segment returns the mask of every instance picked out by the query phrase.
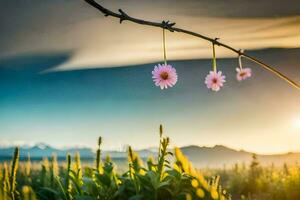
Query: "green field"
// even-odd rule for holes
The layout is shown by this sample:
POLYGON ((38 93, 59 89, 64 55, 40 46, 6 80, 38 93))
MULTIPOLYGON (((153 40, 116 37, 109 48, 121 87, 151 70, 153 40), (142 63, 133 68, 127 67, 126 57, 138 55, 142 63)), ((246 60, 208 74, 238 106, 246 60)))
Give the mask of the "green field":
POLYGON ((15 200, 19 199, 32 200, 36 199, 45 200, 67 200, 76 199, 80 200, 107 199, 129 199, 133 200, 144 199, 154 200, 159 199, 163 200, 170 199, 213 199, 217 200, 234 199, 265 200, 300 200, 300 167, 296 166, 288 166, 285 164, 281 167, 270 166, 266 167, 262 167, 254 154, 252 162, 248 167, 244 164, 237 164, 229 168, 217 169, 195 169, 189 161, 182 153, 179 148, 175 148, 171 153, 168 149, 169 138, 163 137, 161 132, 159 152, 156 158, 150 158, 145 162, 133 151, 131 147, 128 148, 128 161, 125 163, 118 163, 119 167, 108 157, 104 158, 101 157, 101 138, 99 138, 96 157, 93 163, 81 163, 79 153, 72 158, 68 154, 65 162, 58 163, 55 155, 49 160, 45 158, 42 162, 31 162, 29 156, 27 161, 19 162, 19 149, 16 148, 11 163, 3 162, 0 166, 0 200, 15 200))

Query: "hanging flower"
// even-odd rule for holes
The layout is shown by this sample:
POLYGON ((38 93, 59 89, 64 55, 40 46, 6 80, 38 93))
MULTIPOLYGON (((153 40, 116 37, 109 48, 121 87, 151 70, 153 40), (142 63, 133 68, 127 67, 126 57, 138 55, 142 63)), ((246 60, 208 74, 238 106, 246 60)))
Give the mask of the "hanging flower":
POLYGON ((246 79, 250 77, 251 77, 252 73, 251 69, 249 68, 243 68, 242 63, 242 55, 239 55, 238 59, 239 63, 239 68, 236 68, 237 73, 236 77, 238 81, 241 81, 246 79))
POLYGON ((178 77, 176 71, 177 70, 170 65, 168 64, 167 63, 166 49, 165 34, 165 30, 163 27, 163 48, 164 64, 159 64, 156 66, 155 66, 153 71, 152 72, 152 76, 153 80, 156 86, 158 86, 162 89, 167 89, 168 87, 172 87, 176 84, 178 77))
POLYGON ((219 91, 222 86, 223 88, 223 83, 227 81, 225 81, 225 77, 224 74, 223 76, 221 71, 215 72, 217 71, 210 71, 210 73, 206 76, 205 80, 205 84, 208 86, 206 87, 214 91, 219 91))
POLYGON ((251 69, 249 68, 236 68, 237 73, 236 76, 237 80, 240 81, 244 80, 250 77, 251 77, 252 73, 251 69))
POLYGON ((168 64, 157 64, 159 65, 155 66, 153 71, 152 72, 152 77, 154 82, 156 86, 158 86, 162 89, 163 89, 174 86, 176 84, 178 77, 176 71, 177 70, 170 65, 168 64))
POLYGON ((223 83, 227 81, 225 81, 225 77, 226 76, 222 75, 222 72, 217 70, 216 58, 215 49, 215 43, 213 43, 213 56, 212 63, 213 71, 209 71, 211 72, 206 76, 205 81, 205 83, 208 89, 210 89, 214 91, 219 91, 222 86, 223 88, 223 83))

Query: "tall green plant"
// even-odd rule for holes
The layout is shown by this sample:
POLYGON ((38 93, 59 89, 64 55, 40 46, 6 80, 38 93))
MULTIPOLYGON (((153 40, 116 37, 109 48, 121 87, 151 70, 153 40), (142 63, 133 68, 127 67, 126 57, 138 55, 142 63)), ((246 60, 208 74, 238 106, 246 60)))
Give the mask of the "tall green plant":
POLYGON ((51 158, 50 171, 50 187, 53 188, 54 188, 55 184, 55 180, 58 175, 59 169, 58 171, 58 167, 57 158, 55 154, 53 154, 51 158))
POLYGON ((48 186, 49 182, 48 184, 48 179, 49 163, 48 158, 44 158, 42 162, 42 168, 40 174, 40 185, 38 186, 43 187, 44 187, 48 186))
POLYGON ((2 194, 2 196, 1 194, 3 200, 6 200, 8 198, 10 190, 9 174, 8 166, 6 162, 3 165, 2 180, 2 188, 1 187, 0 189, 2 189, 2 194))
POLYGON ((100 172, 101 160, 101 149, 102 137, 99 137, 98 140, 98 148, 96 152, 96 169, 99 173, 100 172))
POLYGON ((18 193, 16 190, 17 183, 16 181, 16 177, 18 168, 19 160, 19 149, 17 146, 15 149, 13 158, 11 166, 10 176, 9 180, 10 188, 10 196, 12 200, 15 200, 18 193))
POLYGON ((28 152, 27 162, 26 160, 25 169, 25 182, 27 185, 31 184, 31 162, 30 155, 28 152))
POLYGON ((71 200, 72 198, 71 190, 72 190, 70 178, 71 168, 71 156, 69 153, 67 156, 67 169, 65 177, 65 181, 66 193, 67 200, 71 200))

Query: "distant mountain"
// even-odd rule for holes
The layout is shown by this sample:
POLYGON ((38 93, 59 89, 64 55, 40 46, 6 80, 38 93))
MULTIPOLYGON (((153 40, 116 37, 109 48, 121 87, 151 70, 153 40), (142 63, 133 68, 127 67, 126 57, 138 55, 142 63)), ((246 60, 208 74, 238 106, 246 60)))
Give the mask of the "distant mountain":
MULTIPOLYGON (((41 143, 31 147, 20 147, 20 158, 27 158, 29 154, 32 159, 36 159, 46 157, 51 157, 54 153, 58 157, 66 157, 67 153, 69 153, 73 155, 77 152, 79 152, 82 158, 90 158, 94 156, 94 154, 92 150, 88 148, 77 148, 61 149, 57 149, 43 143, 41 143)), ((0 157, 5 158, 11 157, 13 154, 15 147, 9 147, 7 148, 0 148, 0 157)))
MULTIPOLYGON (((56 155, 60 160, 65 159, 65 158, 68 153, 72 155, 73 156, 78 152, 80 153, 80 157, 84 159, 92 159, 95 157, 95 153, 92 149, 88 148, 74 148, 60 149, 54 148, 48 145, 43 143, 39 143, 34 146, 30 147, 20 147, 20 156, 21 160, 26 160, 29 154, 32 160, 40 160, 45 157, 51 157, 52 155, 56 155)), ((10 160, 14 152, 15 147, 10 147, 2 148, 0 146, 0 160, 10 160)), ((127 158, 127 153, 123 151, 103 151, 102 153, 102 157, 106 157, 108 155, 112 158, 127 158)), ((141 157, 146 158, 154 154, 151 150, 146 149, 138 151, 138 153, 141 157)))
MULTIPOLYGON (((230 166, 236 163, 243 163, 247 164, 251 162, 252 156, 253 153, 240 150, 240 151, 229 148, 225 146, 219 145, 212 147, 203 147, 192 145, 190 146, 186 146, 181 148, 182 151, 196 167, 222 167, 223 165, 230 166)), ((67 152, 73 155, 77 152, 79 152, 82 159, 88 160, 92 160, 95 156, 95 152, 89 148, 80 148, 58 149, 52 147, 43 143, 41 143, 31 147, 20 147, 20 158, 25 160, 29 153, 32 160, 40 160, 44 157, 51 157, 53 154, 57 154, 58 159, 63 160, 65 159, 67 152)), ((300 161, 300 153, 288 153, 286 154, 262 155, 257 155, 259 161, 263 164, 269 164, 282 165, 283 163, 294 164, 300 161)), ((103 151, 102 156, 110 155, 111 159, 117 159, 122 160, 127 158, 127 153, 123 151, 103 151)), ((0 160, 7 160, 11 159, 14 151, 14 147, 9 147, 7 148, 0 148, 0 160)), ((152 148, 137 151, 141 158, 146 158, 151 155, 157 155, 157 150, 152 148)))
MULTIPOLYGON (((213 147, 201 147, 192 145, 194 146, 187 146, 181 148, 182 152, 192 161, 194 166, 201 167, 221 167, 225 165, 227 166, 231 166, 236 163, 243 163, 248 164, 251 162, 253 153, 244 151, 242 150, 238 151, 221 145, 217 145, 213 147)), ((295 164, 300 162, 300 153, 289 153, 285 154, 263 155, 256 155, 261 164, 266 165, 270 165, 272 164, 277 165, 281 165, 284 163, 291 164, 295 164)))

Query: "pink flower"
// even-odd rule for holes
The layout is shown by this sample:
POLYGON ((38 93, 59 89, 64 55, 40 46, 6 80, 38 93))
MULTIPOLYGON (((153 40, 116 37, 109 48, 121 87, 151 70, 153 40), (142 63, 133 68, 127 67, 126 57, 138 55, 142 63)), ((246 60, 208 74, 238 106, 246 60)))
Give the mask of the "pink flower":
POLYGON ((236 68, 237 73, 236 77, 238 81, 241 81, 246 79, 250 77, 251 77, 252 73, 250 68, 236 68))
POLYGON ((178 79, 177 72, 176 74, 176 69, 172 67, 173 66, 166 64, 168 65, 162 64, 157 64, 159 65, 155 66, 153 71, 152 72, 152 77, 154 82, 156 86, 160 86, 161 90, 162 89, 174 86, 176 83, 178 79))
POLYGON ((222 86, 225 81, 226 83, 225 78, 224 74, 223 76, 221 71, 216 72, 214 71, 210 71, 210 73, 206 76, 205 81, 206 86, 207 84, 207 88, 212 89, 214 91, 219 91, 222 86))

